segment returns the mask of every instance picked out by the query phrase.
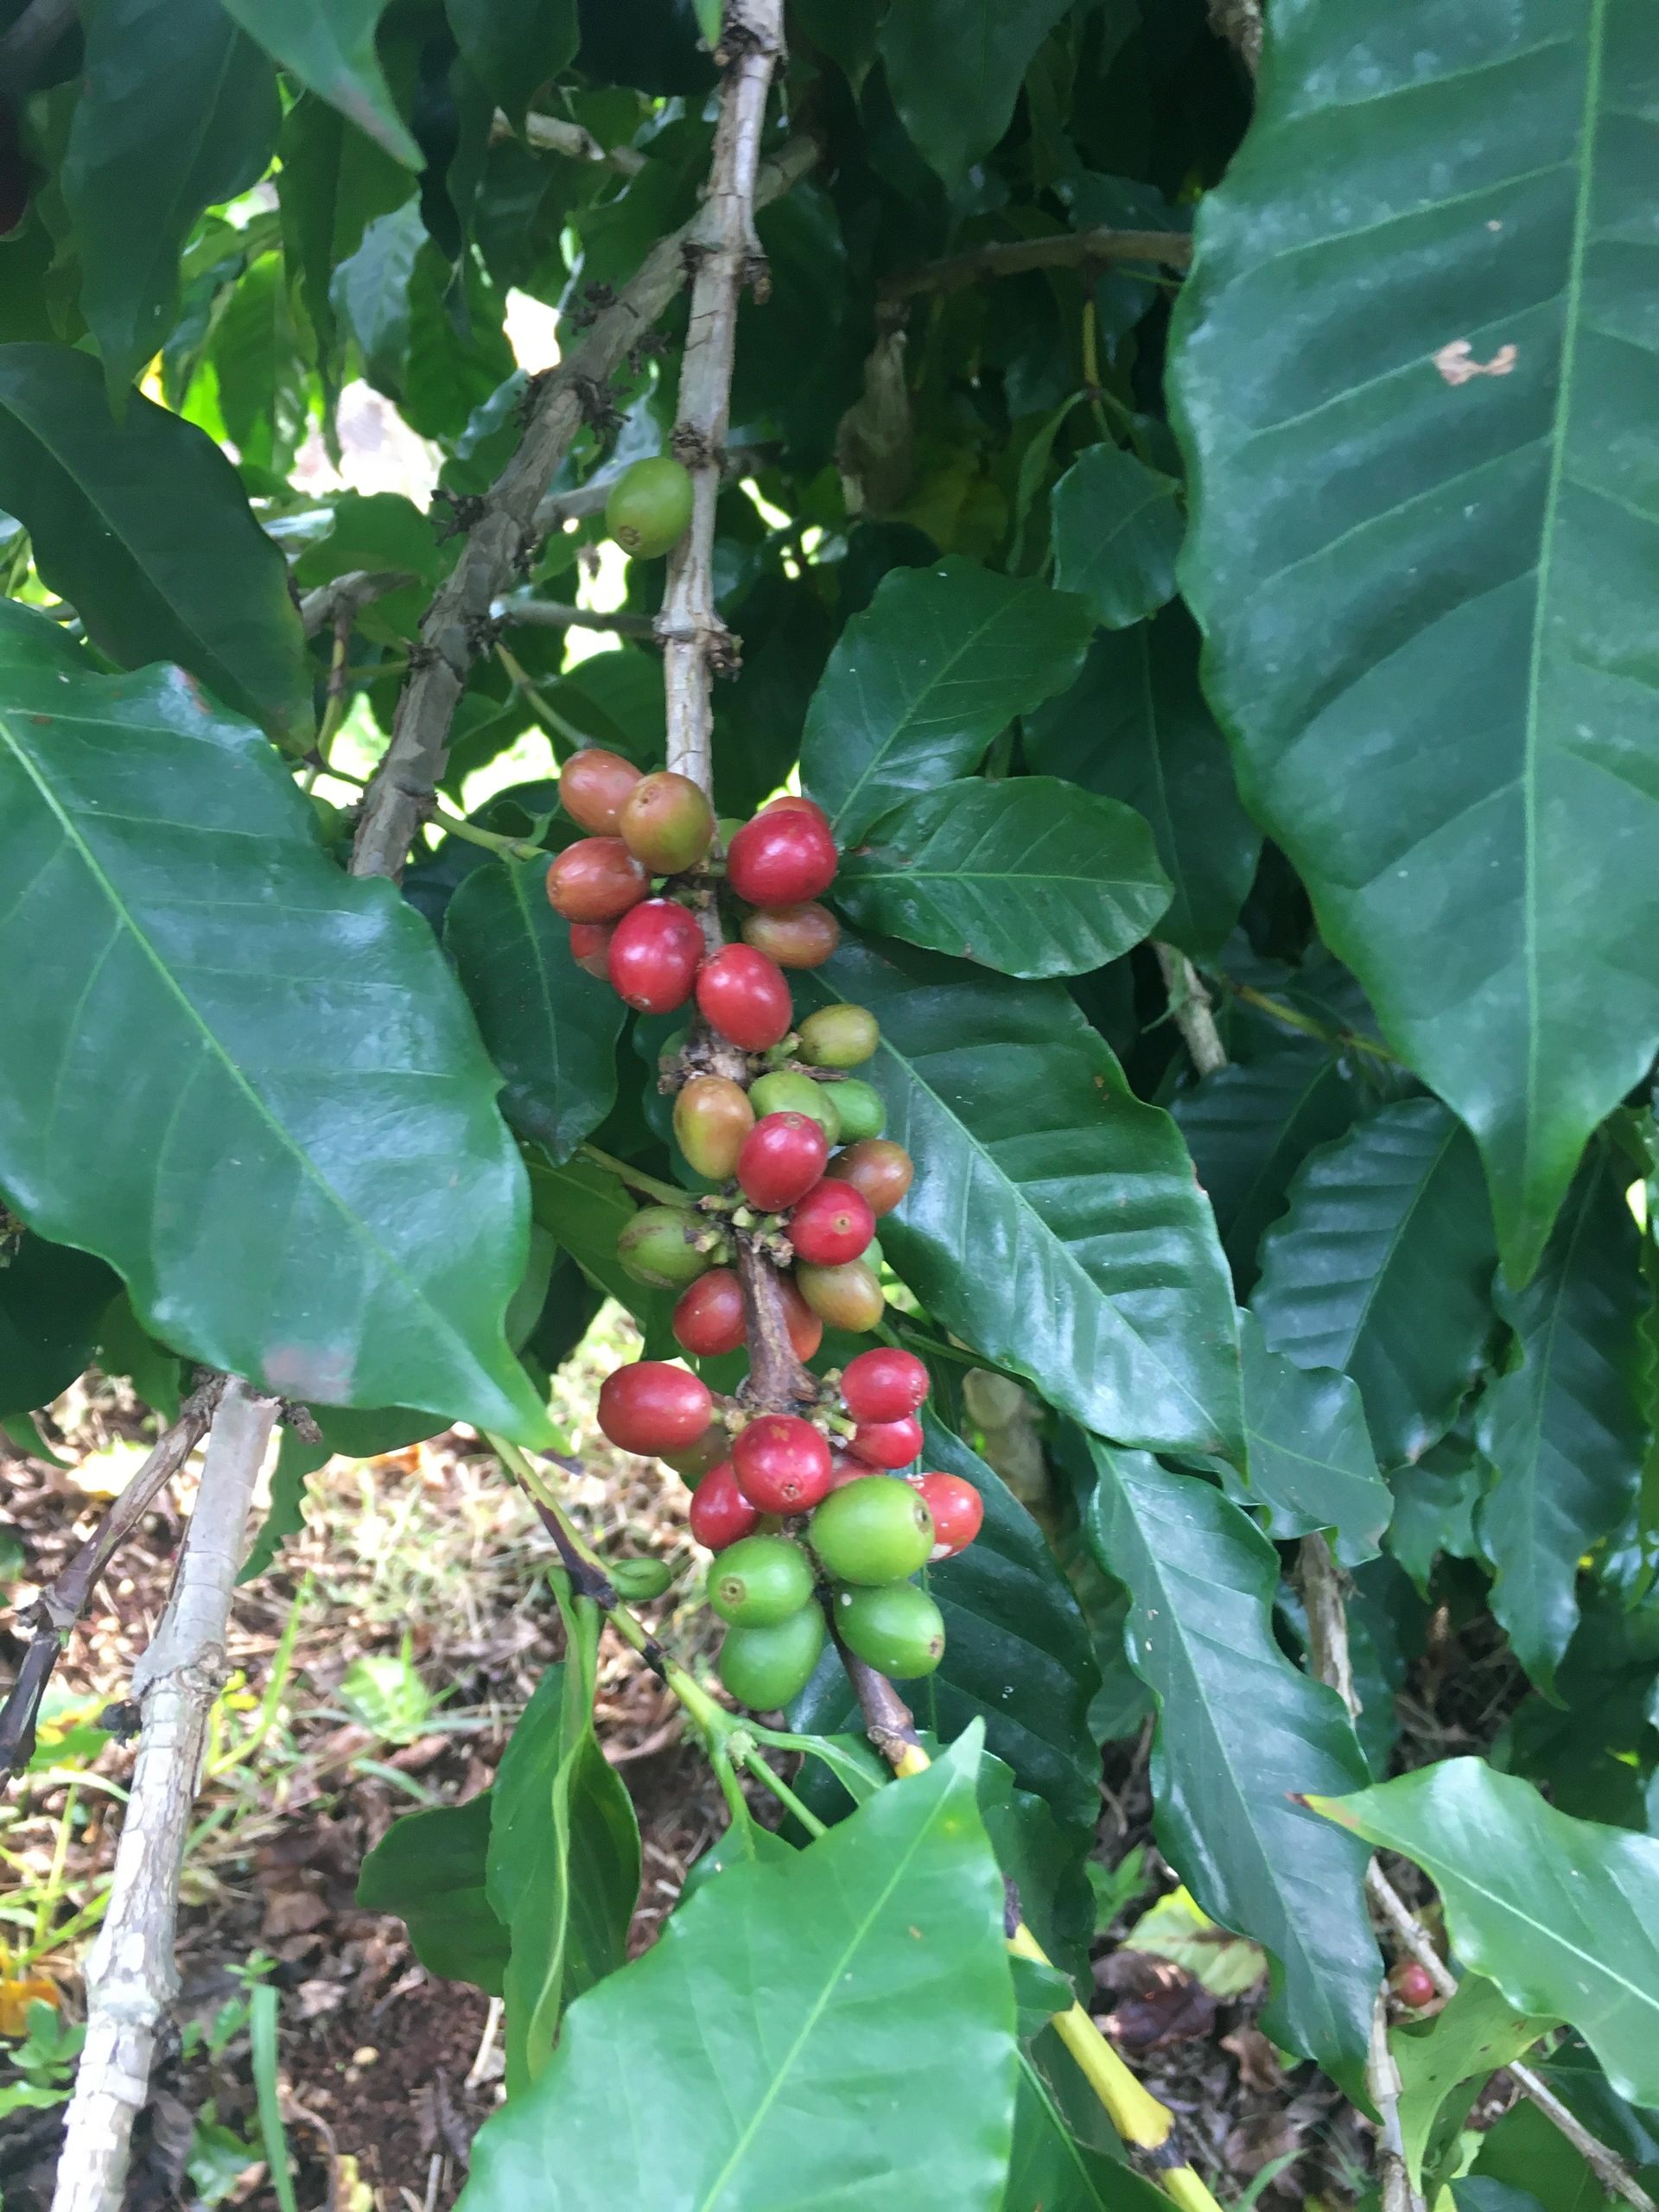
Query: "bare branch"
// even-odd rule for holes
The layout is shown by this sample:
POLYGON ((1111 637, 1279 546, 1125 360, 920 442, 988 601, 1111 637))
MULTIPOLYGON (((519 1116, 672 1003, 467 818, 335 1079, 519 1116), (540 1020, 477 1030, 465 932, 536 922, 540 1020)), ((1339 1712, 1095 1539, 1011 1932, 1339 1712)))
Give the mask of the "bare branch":
POLYGON ((225 1387, 213 1421, 202 1479, 168 1605, 133 1679, 143 1716, 143 1734, 117 1852, 108 1910, 88 1963, 86 2036, 60 2160, 53 2212, 120 2212, 133 2122, 144 2102, 158 2025, 177 1988, 175 1946, 179 1883, 188 1824, 200 1777, 211 1708, 226 1675, 225 1644, 231 1599, 253 1492, 279 1407, 233 1380, 225 1387))
POLYGON ((646 166, 647 156, 628 144, 607 149, 592 134, 575 122, 532 111, 527 114, 521 135, 504 112, 497 111, 489 134, 492 144, 522 135, 526 143, 538 151, 550 151, 598 165, 607 166, 626 178, 633 176, 646 166))
POLYGON ((299 602, 302 621, 307 636, 315 635, 336 622, 342 615, 354 616, 358 608, 418 580, 411 573, 395 571, 350 571, 304 594, 299 602))
POLYGON ((497 620, 510 624, 561 628, 578 627, 632 637, 650 638, 655 634, 652 617, 623 612, 601 613, 575 606, 524 597, 499 600, 493 610, 497 620))
POLYGON ((1136 261, 1184 270, 1192 260, 1192 239, 1187 232, 1128 230, 1097 227, 1026 240, 995 241, 893 275, 882 281, 878 296, 893 301, 926 291, 955 289, 981 281, 1042 269, 1095 266, 1136 261))
POLYGON ((1192 963, 1178 948, 1154 939, 1153 946, 1168 994, 1171 1014, 1185 1042, 1197 1073, 1203 1077, 1227 1065, 1228 1057, 1214 1019, 1211 1000, 1192 963))

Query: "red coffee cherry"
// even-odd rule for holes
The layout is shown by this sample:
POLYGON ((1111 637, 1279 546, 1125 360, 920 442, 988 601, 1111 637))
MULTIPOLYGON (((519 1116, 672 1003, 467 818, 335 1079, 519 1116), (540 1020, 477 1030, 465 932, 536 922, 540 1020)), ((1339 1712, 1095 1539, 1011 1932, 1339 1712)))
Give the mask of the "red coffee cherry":
POLYGON ((677 772, 664 770, 641 778, 628 792, 619 814, 618 830, 632 853, 655 875, 673 875, 692 867, 706 855, 715 837, 715 817, 708 798, 696 784, 677 772))
POLYGON ((669 1013, 684 1003, 690 994, 705 948, 701 928, 687 909, 672 899, 655 897, 636 905, 616 924, 609 950, 608 976, 613 988, 628 1006, 648 1014, 669 1013))
POLYGON ((632 790, 641 780, 641 771, 620 755, 596 746, 576 753, 565 765, 559 778, 559 796, 567 813, 583 829, 595 835, 616 836, 620 810, 632 790))
POLYGON ((802 794, 784 793, 766 802, 757 812, 763 815, 794 812, 808 816, 827 828, 832 827, 828 814, 818 803, 802 794))
POLYGON ((870 1479, 872 1471, 870 1464, 845 1451, 832 1451, 831 1490, 838 1490, 853 1482, 870 1479))
POLYGON ((733 1465, 728 1459, 721 1463, 700 1482, 690 1501, 688 1517, 693 1539, 712 1551, 720 1552, 754 1530, 761 1516, 740 1490, 733 1465))
POLYGON ((1402 1962, 1392 1969, 1389 1976, 1389 1986, 1402 2005, 1411 2010, 1421 2010, 1433 2002, 1439 1993, 1433 1977, 1421 1963, 1414 1960, 1402 1962))
POLYGON ((666 1362, 642 1360, 613 1371, 600 1389, 597 1421, 605 1436, 620 1449, 648 1456, 664 1451, 682 1452, 696 1442, 710 1424, 713 1413, 712 1395, 702 1380, 679 1366, 666 1362))
POLYGON ((893 1422, 859 1424, 849 1446, 853 1453, 879 1468, 895 1469, 910 1465, 919 1456, 924 1440, 920 1422, 912 1414, 893 1422))
POLYGON ((822 1319, 809 1307, 791 1277, 785 1275, 779 1279, 785 1310, 787 1332, 797 1358, 805 1363, 813 1357, 822 1344, 824 1326, 822 1319))
POLYGON ((836 1175, 860 1191, 878 1218, 887 1214, 900 1203, 912 1184, 914 1163, 903 1147, 887 1139, 862 1139, 838 1154, 835 1165, 836 1175))
POLYGON ((841 935, 838 920, 827 908, 813 901, 779 908, 758 910, 747 917, 740 926, 742 939, 788 969, 809 969, 823 964, 836 951, 841 935))
POLYGON ((933 1517, 936 1541, 929 1558, 935 1562, 955 1555, 972 1543, 983 1522, 983 1501, 976 1487, 963 1478, 944 1472, 931 1472, 911 1478, 912 1485, 925 1501, 933 1517))
POLYGON ((763 1512, 793 1514, 808 1510, 829 1492, 831 1477, 830 1451, 823 1436, 806 1421, 792 1415, 765 1414, 750 1422, 734 1439, 732 1457, 739 1486, 750 1503, 763 1512))
POLYGON ((569 940, 572 955, 577 964, 601 981, 609 981, 608 953, 614 926, 607 923, 572 922, 569 925, 569 940))
POLYGON ((747 944, 728 945, 704 963, 696 982, 698 1008, 720 1034, 746 1052, 765 1052, 779 1042, 791 1028, 793 1010, 787 982, 777 963, 747 944))
POLYGON ((843 1402, 855 1421, 880 1423, 899 1421, 918 1411, 929 1393, 929 1376, 924 1363, 912 1352, 891 1347, 878 1347, 855 1355, 844 1370, 840 1388, 843 1402))
POLYGON ((615 919, 649 894, 650 877, 619 837, 596 836, 578 841, 555 857, 546 878, 547 898, 557 911, 571 922, 600 922, 615 919))
POLYGON ((684 1351, 697 1357, 715 1357, 739 1351, 746 1340, 745 1312, 741 1282, 734 1271, 721 1268, 703 1275, 688 1287, 676 1303, 671 1319, 672 1332, 684 1351))
POLYGON ((765 1116, 743 1141, 737 1160, 737 1179, 747 1198, 764 1212, 775 1212, 792 1205, 821 1179, 829 1148, 818 1122, 799 1113, 779 1113, 765 1116))
POLYGON ((808 811, 809 803, 769 807, 743 826, 732 839, 728 855, 728 880, 739 897, 758 906, 791 906, 815 899, 835 880, 838 858, 833 836, 818 810, 808 811))
POLYGON ((799 1199, 791 1214, 788 1234, 796 1255, 809 1264, 834 1266, 857 1258, 868 1246, 874 1234, 874 1217, 865 1198, 853 1185, 826 1177, 799 1199))

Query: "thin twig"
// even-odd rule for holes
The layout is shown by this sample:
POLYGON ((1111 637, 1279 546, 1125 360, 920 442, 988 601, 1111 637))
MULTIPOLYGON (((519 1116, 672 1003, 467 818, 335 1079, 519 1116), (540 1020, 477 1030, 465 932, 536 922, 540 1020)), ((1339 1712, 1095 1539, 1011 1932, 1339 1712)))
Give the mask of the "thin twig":
MULTIPOLYGON (((646 166, 647 156, 632 145, 621 145, 609 149, 582 125, 567 119, 532 111, 526 115, 522 135, 526 143, 539 151, 551 151, 582 161, 611 168, 621 175, 632 177, 646 166)), ((497 111, 491 127, 490 138, 492 144, 521 135, 503 111, 497 111)))
POLYGON ((348 571, 302 595, 300 603, 302 623, 307 635, 314 635, 336 621, 343 611, 353 615, 364 606, 419 580, 410 571, 348 571))
POLYGON ((493 610, 496 619, 505 623, 556 628, 583 628, 631 637, 651 638, 656 633, 652 617, 623 611, 603 613, 579 607, 521 596, 498 601, 493 610))
POLYGON ((955 289, 974 283, 1041 269, 1140 262, 1185 269, 1192 259, 1192 240, 1187 232, 1129 230, 1102 226, 1025 240, 996 241, 897 273, 881 281, 878 296, 892 301, 923 292, 955 289))
POLYGON ((1185 1042, 1197 1073, 1204 1077, 1227 1065, 1228 1057, 1216 1025, 1210 996, 1192 961, 1175 946, 1154 939, 1153 947, 1167 990, 1171 1015, 1185 1042))

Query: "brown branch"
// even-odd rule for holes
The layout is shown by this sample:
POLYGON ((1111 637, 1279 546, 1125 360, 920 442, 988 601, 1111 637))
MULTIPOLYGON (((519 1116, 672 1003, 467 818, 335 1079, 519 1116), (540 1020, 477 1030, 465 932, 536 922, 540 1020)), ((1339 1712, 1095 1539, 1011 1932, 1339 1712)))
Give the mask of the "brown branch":
POLYGON ((341 616, 353 617, 359 608, 417 580, 412 573, 396 571, 349 571, 304 594, 300 601, 301 622, 308 637, 338 622, 341 616))
POLYGON ((1186 232, 1129 230, 1101 226, 1026 240, 995 241, 892 275, 881 282, 877 296, 887 300, 902 299, 925 291, 950 290, 984 280, 1048 268, 1101 266, 1137 261, 1185 270, 1192 257, 1192 238, 1186 232))
POLYGON ((912 1713, 887 1678, 850 1651, 836 1638, 842 1662, 858 1701, 870 1742, 895 1770, 906 1764, 907 1755, 921 1748, 912 1713))
MULTIPOLYGON (((537 151, 550 151, 588 162, 609 167, 626 178, 638 175, 647 164, 647 156, 628 144, 608 149, 582 126, 569 120, 531 111, 526 115, 522 135, 525 143, 537 151)), ((520 136, 504 112, 498 111, 491 125, 490 143, 520 136)))

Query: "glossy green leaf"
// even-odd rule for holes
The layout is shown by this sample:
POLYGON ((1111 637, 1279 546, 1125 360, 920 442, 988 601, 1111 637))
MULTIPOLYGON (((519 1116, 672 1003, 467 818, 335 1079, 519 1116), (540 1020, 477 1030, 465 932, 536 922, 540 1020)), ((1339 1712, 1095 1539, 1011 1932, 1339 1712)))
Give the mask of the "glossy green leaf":
POLYGON ((1389 2039, 1402 2081, 1398 2108, 1402 2143, 1414 2186, 1421 2187, 1425 2164, 1438 2155, 1461 2125, 1481 2088, 1494 2072, 1522 2056, 1554 2023, 1516 2012, 1493 1983, 1479 1974, 1467 1975, 1443 2010, 1425 2024, 1398 2027, 1389 2039))
POLYGON ((1659 338, 1645 309, 1656 265, 1647 210, 1655 60, 1643 0, 1485 0, 1374 12, 1363 0, 1296 0, 1278 10, 1247 143, 1198 213, 1195 266, 1177 311, 1176 392, 1195 496, 1183 582, 1209 637, 1208 678, 1255 814, 1304 875, 1327 941, 1365 983, 1389 1039, 1478 1135, 1494 1193, 1506 1267, 1519 1279, 1535 1263, 1589 1132, 1649 1066, 1659 1042, 1659 685, 1645 582, 1659 560, 1659 338))
POLYGON ((1376 1556, 1394 1505, 1390 1491, 1379 1475, 1357 1388, 1350 1376, 1330 1370, 1303 1369, 1268 1349, 1256 1316, 1248 1311, 1239 1318, 1249 1478, 1244 1500, 1263 1505, 1266 1532, 1276 1541, 1288 1541, 1318 1529, 1332 1531, 1338 1558, 1349 1567, 1376 1556))
POLYGON ((0 1244, 0 1419, 46 1407, 83 1373, 96 1344, 103 1316, 120 1286, 104 1262, 86 1252, 25 1233, 10 1251, 0 1244))
POLYGON ((1490 1212, 1472 1144, 1437 1101, 1418 1098, 1391 1104, 1310 1156, 1291 1185, 1288 1209, 1262 1241, 1260 1280, 1252 1300, 1269 1346, 1304 1367, 1338 1368, 1357 1382, 1379 1459, 1385 1466, 1415 1459, 1446 1430, 1479 1366, 1492 1325, 1491 1291, 1495 1254, 1490 1212))
POLYGON ((42 1234, 99 1252, 124 1274, 145 1325, 182 1353, 302 1401, 374 1406, 407 1402, 537 1440, 547 1420, 504 1338, 502 1315, 524 1270, 528 1208, 523 1169, 494 1106, 496 1079, 430 932, 388 883, 347 879, 321 852, 309 809, 270 747, 248 726, 216 712, 177 671, 94 676, 48 620, 0 608, 0 877, 12 887, 0 923, 0 958, 15 974, 51 974, 54 987, 16 999, 0 1074, 0 1178, 17 1208, 42 1234))
POLYGON ((617 1300, 639 1320, 644 1332, 644 1357, 671 1359, 681 1356, 669 1325, 675 1298, 669 1293, 645 1289, 625 1274, 616 1257, 617 1237, 644 1199, 636 1202, 613 1174, 580 1156, 557 1166, 534 1156, 528 1162, 535 1221, 548 1229, 594 1287, 617 1300))
POLYGON ((1539 2108, 1523 2097, 1482 2136, 1472 2172, 1451 2185, 1457 2212, 1617 2212, 1620 2199, 1605 2191, 1582 2154, 1539 2108))
POLYGON ((404 389, 414 321, 412 291, 416 262, 429 238, 418 200, 411 199, 367 222, 359 245, 335 270, 329 289, 330 309, 358 346, 365 378, 376 389, 396 399, 404 389))
POLYGON ((830 812, 842 846, 855 844, 875 821, 906 798, 969 772, 1007 722, 1064 688, 1075 677, 1093 626, 1084 604, 1033 579, 1012 579, 955 556, 925 569, 894 569, 884 577, 869 607, 847 625, 808 709, 800 752, 803 786, 830 812))
POLYGON ((1024 725, 1025 756, 1033 770, 1062 776, 1135 808, 1149 823, 1174 895, 1160 924, 1160 935, 1197 958, 1216 953, 1233 927, 1255 871, 1262 840, 1238 798, 1226 745, 1198 687, 1198 631, 1178 601, 1128 631, 1098 633, 1071 688, 1028 715, 1024 725))
POLYGON ((550 906, 543 887, 550 861, 504 861, 477 869, 462 882, 445 912, 444 943, 474 1011, 485 1045, 505 1080, 501 1105, 512 1124, 561 1162, 599 1125, 615 1101, 615 1046, 626 1010, 610 986, 579 967, 569 951, 569 925, 550 906))
POLYGON ((364 1910, 395 1914, 404 1921, 416 1956, 429 1971, 446 1979, 472 1982, 490 1995, 501 1996, 509 1954, 509 1931, 493 1909, 486 1891, 486 1857, 491 1832, 493 1793, 487 1789, 460 1806, 442 1806, 399 1818, 362 1862, 356 1901, 364 1910))
POLYGON ((80 305, 101 352, 111 393, 126 385, 169 336, 179 308, 179 257, 196 218, 212 203, 230 199, 253 185, 264 172, 280 119, 275 77, 269 58, 231 22, 219 0, 101 0, 86 12, 85 74, 61 171, 62 189, 74 224, 82 273, 80 305))
POLYGON ((1366 1853, 1343 1839, 1333 1851, 1292 1794, 1338 1790, 1363 1777, 1365 1764, 1339 1698, 1294 1668, 1273 1635, 1272 1615, 1281 1573, 1277 1552, 1246 1515, 1201 1478, 1171 1473, 1146 1454, 1115 1452, 1089 1439, 1096 1488, 1084 1507, 1085 1529, 1103 1567, 1128 1586, 1131 1598, 1129 1656, 1160 1707, 1152 1774, 1158 1845, 1211 1917, 1262 1944, 1273 1963, 1273 1994, 1261 2020, 1274 2041, 1313 2058, 1354 2094, 1363 2072, 1374 1995, 1382 1973, 1362 1886, 1366 1853))
POLYGON ((1130 809, 1050 777, 992 782, 970 778, 918 795, 888 814, 844 857, 836 884, 836 900, 862 927, 1015 976, 1030 978, 1081 973, 1105 965, 1147 936, 1169 902, 1170 891, 1146 822, 1130 809))
POLYGON ((1112 443, 1090 447, 1058 481, 1052 493, 1052 539, 1057 586, 1084 597, 1107 630, 1122 630, 1153 613, 1174 596, 1175 565, 1185 529, 1177 481, 1112 443))
POLYGON ((1170 2200, 1126 2164, 1078 2139, 1056 2095, 1056 2086, 1071 2061, 1052 2033, 1022 2047, 1013 2150, 1001 2212, 1159 2212, 1170 2200))
POLYGON ((1494 1982, 1517 2011, 1567 2020, 1586 2037, 1618 2094, 1639 2105, 1659 2105, 1659 1840, 1572 1818, 1551 1807, 1530 1784, 1470 1757, 1433 1765, 1334 1802, 1322 1796, 1316 1809, 1376 1847, 1410 1858, 1430 1875, 1440 1891, 1451 1942, 1459 1957, 1494 1982))
POLYGON ((1123 1441, 1234 1454, 1242 1450, 1235 1306, 1211 1218, 1169 1117, 1134 1097, 1109 1051, 1061 985, 1015 983, 924 955, 845 947, 828 966, 798 977, 798 1006, 845 1000, 871 1007, 882 1027, 882 1045, 866 1071, 888 1104, 888 1135, 912 1153, 917 1176, 905 1204, 882 1223, 883 1247, 932 1317, 981 1353, 1029 1378, 1051 1403, 1123 1441))
POLYGON ((575 54, 578 40, 576 0, 445 0, 445 11, 464 61, 493 97, 517 122, 537 92, 567 66, 575 54))
POLYGON ((780 2205, 855 2203, 861 2212, 912 2212, 923 2202, 963 2212, 999 2212, 1011 2139, 1015 2061, 1012 1980, 1002 1940, 1002 1882, 974 1802, 978 1745, 970 1738, 918 1777, 883 1788, 861 1809, 793 1858, 731 1865, 671 1916, 654 1948, 572 2005, 553 2059, 529 2090, 486 2122, 476 2139, 464 2212, 587 2212, 594 2206, 720 2207, 720 2212, 774 2212, 780 2205))
POLYGON ((1567 1200, 1536 1274, 1521 1292, 1499 1292, 1498 1312, 1516 1334, 1510 1363, 1482 1395, 1476 1431, 1480 1447, 1496 1471, 1477 1522, 1482 1549, 1496 1570, 1491 1605, 1528 1674, 1548 1693, 1578 1621, 1577 1578, 1580 1556, 1621 1526, 1636 1501, 1648 1433, 1635 1393, 1638 1322, 1650 1299, 1639 1271, 1641 1240, 1623 1195, 1630 1171, 1605 1154, 1587 1163, 1567 1200))
POLYGON ((99 365, 90 355, 57 346, 0 346, 0 505, 29 529, 41 578, 77 608, 92 640, 119 664, 176 660, 232 709, 256 718, 280 741, 302 742, 311 728, 310 690, 299 617, 289 597, 283 558, 257 524, 232 464, 201 431, 135 393, 119 425, 111 415, 99 365))
POLYGON ((419 169, 423 155, 398 111, 376 50, 376 32, 389 0, 220 0, 227 13, 302 85, 324 99, 407 168, 419 169))
POLYGON ((276 184, 286 263, 316 336, 325 385, 336 381, 336 339, 331 288, 334 271, 358 251, 369 222, 397 208, 410 196, 411 181, 407 169, 315 93, 298 99, 283 121, 276 184))
POLYGON ((950 187, 962 186, 971 166, 996 144, 1010 124, 1025 72, 1044 38, 1067 10, 1068 0, 908 0, 887 12, 878 41, 894 106, 922 155, 950 187))

